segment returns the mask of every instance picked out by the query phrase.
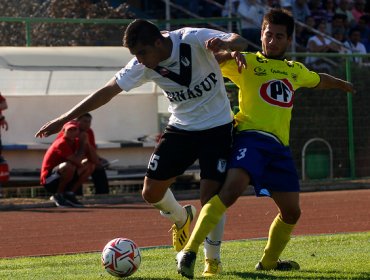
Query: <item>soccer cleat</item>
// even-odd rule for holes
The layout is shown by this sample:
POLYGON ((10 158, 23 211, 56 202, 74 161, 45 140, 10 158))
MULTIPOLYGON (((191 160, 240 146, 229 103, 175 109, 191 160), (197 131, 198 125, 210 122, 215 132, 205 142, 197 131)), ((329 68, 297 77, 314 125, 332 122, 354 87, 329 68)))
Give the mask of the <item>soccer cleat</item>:
POLYGON ((222 265, 219 259, 206 259, 205 262, 205 268, 202 275, 204 276, 202 277, 211 277, 216 276, 216 275, 221 273, 222 271, 222 265))
POLYGON ((184 251, 180 251, 177 255, 176 258, 177 268, 177 272, 183 276, 189 279, 193 279, 194 275, 194 270, 196 257, 196 253, 195 252, 187 251, 189 252, 184 251))
POLYGON ((63 195, 64 194, 57 193, 53 195, 50 198, 50 200, 54 202, 56 206, 62 208, 66 207, 70 207, 70 205, 65 199, 63 195))
MULTIPOLYGON (((286 271, 299 270, 300 268, 299 264, 297 262, 290 260, 278 260, 277 263, 277 267, 272 270, 286 271)), ((266 270, 268 269, 264 269, 261 262, 260 262, 256 265, 255 269, 258 270, 266 270)))
POLYGON ((196 209, 194 206, 190 205, 185 205, 184 208, 186 210, 187 214, 187 218, 185 224, 180 228, 178 228, 175 223, 171 228, 172 230, 173 240, 173 246, 176 251, 179 252, 184 248, 188 241, 190 237, 190 225, 196 214, 196 209))
POLYGON ((76 198, 75 194, 71 192, 68 192, 64 194, 65 201, 71 206, 74 207, 79 208, 83 207, 83 204, 76 198))

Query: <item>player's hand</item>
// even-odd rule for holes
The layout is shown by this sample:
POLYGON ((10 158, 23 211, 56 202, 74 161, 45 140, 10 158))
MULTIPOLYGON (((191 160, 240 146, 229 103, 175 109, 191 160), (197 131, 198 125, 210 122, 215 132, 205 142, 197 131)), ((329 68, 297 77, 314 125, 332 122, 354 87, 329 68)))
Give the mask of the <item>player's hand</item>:
POLYGON ((88 145, 89 143, 88 139, 88 135, 87 132, 83 131, 81 131, 78 138, 79 138, 80 144, 83 145, 88 145))
POLYGON ((235 52, 231 52, 231 56, 235 61, 238 67, 238 72, 241 73, 243 68, 247 68, 247 63, 245 59, 244 55, 237 51, 233 51, 235 52))
POLYGON ((222 50, 226 50, 229 48, 229 44, 221 39, 216 37, 210 39, 205 42, 206 49, 207 49, 215 53, 220 51, 222 50))
POLYGON ((44 138, 42 137, 47 137, 51 135, 60 132, 64 124, 64 122, 58 119, 54 119, 54 120, 48 122, 40 128, 38 132, 35 135, 35 137, 44 138))
POLYGON ((5 129, 3 130, 8 131, 8 123, 5 119, 1 121, 0 124, 1 129, 5 129))
POLYGON ((352 83, 347 81, 345 81, 344 84, 343 90, 347 92, 354 93, 356 93, 356 91, 352 83))

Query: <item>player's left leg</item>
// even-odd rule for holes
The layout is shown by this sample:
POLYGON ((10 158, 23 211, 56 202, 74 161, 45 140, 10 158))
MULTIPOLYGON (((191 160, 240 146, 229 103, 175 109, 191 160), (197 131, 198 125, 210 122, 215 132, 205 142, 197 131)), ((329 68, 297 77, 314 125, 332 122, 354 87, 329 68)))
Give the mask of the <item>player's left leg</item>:
POLYGON ((186 169, 196 160, 197 156, 193 137, 191 133, 171 127, 167 127, 153 153, 149 162, 143 188, 142 195, 145 200, 156 208, 160 210, 161 215, 167 218, 173 223, 172 230, 173 244, 176 251, 180 251, 186 244, 190 235, 190 224, 194 218, 196 213, 195 207, 190 205, 182 206, 178 202, 169 188, 179 174, 183 174, 186 169))
MULTIPOLYGON (((222 272, 221 253, 220 255, 222 241, 224 230, 225 218, 226 216, 224 212, 220 220, 207 236, 204 241, 204 245, 205 265, 204 270, 202 275, 205 277, 211 277, 221 273, 222 272)), ((218 193, 221 186, 221 183, 211 180, 201 180, 201 201, 202 205, 206 204, 214 195, 218 193)))
POLYGON ((272 197, 281 212, 276 217, 270 227, 268 241, 261 260, 256 266, 256 270, 269 270, 273 269, 280 270, 295 270, 299 269, 298 263, 291 261, 282 261, 278 259, 289 241, 293 230, 300 216, 299 196, 299 192, 272 192, 272 197))
MULTIPOLYGON (((232 131, 233 127, 231 123, 202 132, 199 136, 199 163, 201 171, 200 194, 201 204, 204 205, 214 196, 218 194, 226 177, 227 160, 230 156, 232 139, 232 131)), ((203 276, 208 277, 221 273, 222 269, 220 251, 224 231, 225 217, 224 213, 221 218, 214 228, 210 231, 208 235, 204 240, 205 266, 203 276)))

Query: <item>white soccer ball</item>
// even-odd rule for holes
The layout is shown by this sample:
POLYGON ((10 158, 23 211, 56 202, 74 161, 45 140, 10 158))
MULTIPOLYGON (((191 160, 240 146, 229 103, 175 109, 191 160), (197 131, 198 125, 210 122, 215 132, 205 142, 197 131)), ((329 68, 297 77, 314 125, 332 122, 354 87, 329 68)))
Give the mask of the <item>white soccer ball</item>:
POLYGON ((125 238, 117 238, 108 242, 104 248, 102 252, 102 263, 106 271, 110 274, 117 277, 127 277, 133 274, 139 268, 141 261, 141 256, 139 248, 132 240, 125 238))

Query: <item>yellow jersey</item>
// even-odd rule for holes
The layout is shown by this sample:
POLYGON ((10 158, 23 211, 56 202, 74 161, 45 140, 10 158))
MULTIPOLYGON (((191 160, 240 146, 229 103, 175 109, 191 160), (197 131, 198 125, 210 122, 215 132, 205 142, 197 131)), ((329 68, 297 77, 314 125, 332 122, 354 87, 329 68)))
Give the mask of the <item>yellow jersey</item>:
POLYGON ((318 85, 320 81, 319 75, 315 72, 308 70, 302 63, 294 61, 271 59, 264 57, 262 53, 248 53, 243 53, 247 63, 247 68, 242 70, 242 74, 238 72, 236 64, 234 60, 230 60, 221 64, 221 69, 223 76, 228 78, 239 87, 239 111, 235 116, 237 131, 255 130, 270 133, 279 139, 284 146, 289 146, 289 138, 291 114, 293 106, 294 94, 297 89, 303 87, 312 88, 318 85))

